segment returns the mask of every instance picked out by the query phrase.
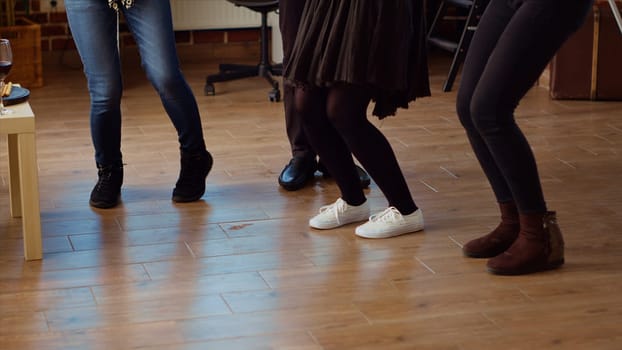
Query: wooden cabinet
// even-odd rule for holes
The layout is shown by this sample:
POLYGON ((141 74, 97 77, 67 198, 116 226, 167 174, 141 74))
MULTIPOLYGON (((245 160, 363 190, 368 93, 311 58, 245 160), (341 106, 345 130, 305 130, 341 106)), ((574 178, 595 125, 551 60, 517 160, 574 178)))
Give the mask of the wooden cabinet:
MULTIPOLYGON (((607 1, 597 1, 584 24, 561 48, 551 62, 550 71, 550 95, 554 99, 622 100, 622 34, 616 23, 613 12, 607 1)), ((618 8, 622 7, 617 1, 618 8)))

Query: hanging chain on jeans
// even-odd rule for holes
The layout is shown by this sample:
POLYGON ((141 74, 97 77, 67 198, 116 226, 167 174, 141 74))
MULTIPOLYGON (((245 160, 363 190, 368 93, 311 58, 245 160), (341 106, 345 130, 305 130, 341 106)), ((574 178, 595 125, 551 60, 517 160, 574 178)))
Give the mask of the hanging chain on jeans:
POLYGON ((124 7, 129 8, 133 5, 134 1, 135 0, 108 0, 109 6, 114 9, 118 11, 119 3, 124 6, 124 7))

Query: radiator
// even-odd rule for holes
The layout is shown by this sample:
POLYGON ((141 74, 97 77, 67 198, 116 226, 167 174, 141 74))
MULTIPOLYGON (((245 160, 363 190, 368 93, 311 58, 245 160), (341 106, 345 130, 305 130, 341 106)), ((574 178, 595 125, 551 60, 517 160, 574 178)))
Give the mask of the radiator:
POLYGON ((259 26, 261 22, 260 14, 244 7, 236 6, 229 2, 224 0, 171 0, 174 28, 178 30, 215 29, 255 27, 259 26))
MULTIPOLYGON (((261 16, 259 13, 243 7, 236 6, 229 2, 224 0, 171 0, 173 22, 175 30, 223 29, 232 28, 258 27, 261 23, 261 16)), ((268 25, 270 25, 272 30, 272 59, 278 63, 282 59, 282 51, 281 38, 278 23, 278 16, 275 12, 268 15, 268 25)))
MULTIPOLYGON (((258 27, 261 22, 261 18, 260 14, 244 7, 236 6, 225 0, 170 0, 171 7, 174 26, 176 30, 224 29, 233 28, 258 27)), ((64 11, 64 0, 57 0, 57 9, 52 8, 48 1, 41 1, 41 11, 46 12, 64 11)), ((278 29, 278 16, 274 13, 270 13, 268 17, 268 24, 278 29)), ((135 0, 138 1, 151 1, 149 0, 135 0)))
MULTIPOLYGON (((232 28, 258 27, 261 23, 261 18, 260 14, 244 7, 238 7, 225 0, 170 0, 172 11, 173 22, 175 30, 227 29, 232 28)), ((272 59, 279 62, 282 58, 282 50, 280 33, 278 23, 278 15, 275 13, 270 13, 268 17, 268 25, 270 25, 272 30, 272 59)), ((48 1, 42 1, 41 4, 42 11, 53 11, 48 1)), ((64 0, 58 0, 58 8, 64 9, 64 0)), ((137 0, 140 1, 150 1, 148 0, 137 0)))

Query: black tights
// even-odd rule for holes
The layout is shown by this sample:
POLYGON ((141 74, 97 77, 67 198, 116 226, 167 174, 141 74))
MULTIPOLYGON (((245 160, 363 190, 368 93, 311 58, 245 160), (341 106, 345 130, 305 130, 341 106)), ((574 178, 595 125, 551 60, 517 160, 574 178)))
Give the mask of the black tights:
POLYGON ((351 205, 360 205, 366 201, 351 154, 356 157, 387 198, 389 205, 398 209, 402 214, 407 215, 417 210, 394 153, 387 139, 367 118, 367 108, 371 98, 368 90, 354 85, 344 84, 337 84, 327 88, 304 87, 296 89, 295 106, 303 121, 304 130, 311 144, 328 170, 334 178, 341 192, 342 199, 351 205))
POLYGON ((498 202, 514 201, 521 213, 541 213, 547 210, 542 191, 535 160, 529 144, 514 119, 514 111, 521 99, 533 85, 552 57, 565 40, 582 24, 592 0, 491 0, 479 24, 468 51, 463 70, 457 98, 457 112, 473 149, 492 187, 498 202))

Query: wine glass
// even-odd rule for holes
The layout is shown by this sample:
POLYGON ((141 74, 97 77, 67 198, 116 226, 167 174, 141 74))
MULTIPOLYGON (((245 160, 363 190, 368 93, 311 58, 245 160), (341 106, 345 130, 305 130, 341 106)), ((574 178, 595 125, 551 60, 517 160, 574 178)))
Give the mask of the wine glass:
POLYGON ((0 39, 0 115, 12 114, 12 110, 7 109, 4 107, 3 100, 4 80, 9 73, 11 69, 13 63, 12 52, 10 43, 8 39, 0 39))

